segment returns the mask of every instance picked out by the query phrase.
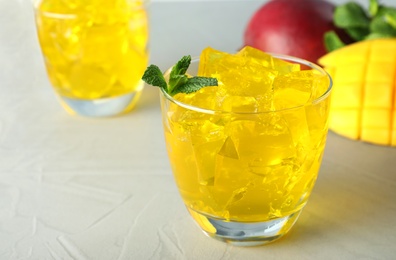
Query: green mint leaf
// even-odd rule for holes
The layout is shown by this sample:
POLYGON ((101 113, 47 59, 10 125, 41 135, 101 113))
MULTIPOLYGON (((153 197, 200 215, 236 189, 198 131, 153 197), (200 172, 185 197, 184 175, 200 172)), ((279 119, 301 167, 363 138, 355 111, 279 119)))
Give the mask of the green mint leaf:
POLYGON ((396 29, 396 14, 386 14, 385 16, 385 20, 389 25, 395 29, 396 29))
POLYGON ((162 88, 166 90, 167 90, 167 84, 165 79, 161 71, 158 66, 154 65, 150 65, 146 70, 143 75, 142 80, 146 82, 148 84, 162 88))
POLYGON ((191 62, 191 57, 192 56, 188 55, 187 56, 183 56, 172 68, 169 79, 169 86, 168 93, 173 93, 175 89, 176 89, 181 85, 185 84, 187 81, 187 77, 185 74, 191 62))
MULTIPOLYGON (((369 0, 369 5, 368 12, 365 11, 362 6, 354 2, 350 2, 336 7, 333 18, 333 21, 336 26, 344 29, 353 40, 358 41, 381 38, 396 37, 396 7, 390 7, 379 4, 380 0, 369 0)), ((334 50, 344 45, 335 33, 329 33, 324 36, 326 49, 330 51, 334 50)))
POLYGON ((350 28, 357 27, 364 28, 369 26, 370 22, 370 20, 362 6, 354 2, 349 2, 347 3, 336 7, 334 14, 334 21, 335 25, 341 28, 350 28))
POLYGON ((381 34, 383 35, 387 35, 396 36, 396 28, 395 28, 390 24, 388 22, 386 18, 386 16, 377 16, 371 21, 370 25, 370 29, 371 33, 379 35, 381 34))
POLYGON ((384 16, 388 14, 395 15, 396 13, 396 7, 391 7, 379 5, 377 15, 376 13, 377 18, 379 16, 384 16))
POLYGON ((183 57, 173 66, 169 75, 169 83, 167 83, 162 73, 159 68, 155 65, 150 65, 146 70, 143 75, 142 80, 151 85, 159 87, 165 90, 169 95, 173 96, 179 93, 191 93, 196 91, 206 86, 217 86, 218 82, 216 78, 202 77, 195 77, 189 78, 186 74, 188 68, 191 62, 191 56, 188 55, 183 57))
POLYGON ((218 82, 216 78, 200 77, 196 77, 188 78, 188 80, 185 85, 180 85, 179 88, 175 89, 172 95, 174 95, 178 93, 186 93, 186 94, 198 91, 199 90, 204 87, 209 86, 217 86, 218 82))
POLYGON ((330 52, 345 46, 345 43, 343 43, 337 34, 333 31, 328 31, 330 32, 326 32, 324 36, 324 40, 325 46, 328 52, 330 52))
POLYGON ((383 38, 392 38, 396 36, 394 35, 392 35, 380 33, 371 33, 365 37, 365 40, 369 40, 383 38))
POLYGON ((189 55, 181 58, 172 68, 170 75, 170 79, 171 79, 178 75, 184 75, 190 65, 191 61, 191 56, 189 55))
POLYGON ((361 28, 357 27, 355 28, 348 28, 344 30, 348 33, 348 34, 353 40, 358 41, 364 40, 366 36, 370 33, 370 29, 368 28, 361 28))
POLYGON ((187 75, 183 74, 184 75, 174 75, 170 77, 169 82, 168 93, 172 94, 173 93, 175 89, 177 89, 182 85, 186 84, 188 80, 188 79, 187 75))
POLYGON ((369 12, 372 17, 373 17, 377 14, 379 7, 379 5, 378 0, 370 0, 369 5, 369 12))

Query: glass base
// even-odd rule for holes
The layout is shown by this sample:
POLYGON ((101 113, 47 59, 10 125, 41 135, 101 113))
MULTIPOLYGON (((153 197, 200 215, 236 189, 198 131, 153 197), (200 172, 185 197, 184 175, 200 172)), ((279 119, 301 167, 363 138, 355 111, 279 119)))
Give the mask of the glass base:
POLYGON ((263 245, 275 241, 287 233, 291 228, 299 217, 301 210, 285 217, 262 222, 240 222, 228 221, 204 215, 195 211, 188 209, 190 213, 202 229, 206 235, 215 239, 238 246, 254 246, 263 245))
POLYGON ((135 105, 141 94, 142 88, 130 93, 120 96, 109 98, 105 98, 93 100, 74 99, 58 95, 63 106, 69 113, 83 116, 92 117, 104 117, 117 115, 122 113, 129 112, 135 105))

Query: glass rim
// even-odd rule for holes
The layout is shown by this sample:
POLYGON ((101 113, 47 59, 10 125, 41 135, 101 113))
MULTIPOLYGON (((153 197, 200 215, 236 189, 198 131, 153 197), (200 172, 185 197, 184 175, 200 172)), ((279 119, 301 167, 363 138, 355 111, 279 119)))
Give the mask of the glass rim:
MULTIPOLYGON (((164 97, 173 103, 186 109, 195 111, 207 114, 224 114, 247 115, 254 115, 270 113, 285 111, 293 110, 308 106, 317 104, 329 97, 331 91, 333 86, 333 82, 330 74, 321 67, 314 63, 300 58, 282 54, 270 53, 266 53, 272 56, 283 60, 301 64, 305 65, 320 72, 322 75, 326 75, 329 79, 329 83, 328 87, 324 93, 318 97, 303 104, 280 109, 260 111, 256 112, 244 112, 230 111, 218 109, 210 109, 192 105, 183 102, 176 99, 170 95, 161 87, 160 90, 164 97)), ((199 61, 199 56, 195 56, 191 58, 191 63, 199 61)), ((173 66, 165 71, 164 75, 169 74, 173 66)))
MULTIPOLYGON (((32 0, 32 4, 35 12, 42 13, 46 13, 51 15, 52 13, 54 17, 59 16, 68 16, 68 18, 74 18, 79 16, 78 14, 67 12, 62 13, 58 12, 46 11, 39 10, 39 7, 41 3, 43 0, 32 0)), ((142 4, 142 6, 136 7, 131 9, 142 9, 146 8, 150 5, 152 0, 133 0, 133 2, 141 2, 142 4)))

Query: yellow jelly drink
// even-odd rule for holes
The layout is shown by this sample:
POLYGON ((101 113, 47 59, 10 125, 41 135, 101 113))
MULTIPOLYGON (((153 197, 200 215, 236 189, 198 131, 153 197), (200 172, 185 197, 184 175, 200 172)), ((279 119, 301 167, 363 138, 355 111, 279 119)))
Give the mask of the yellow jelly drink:
POLYGON ((96 115, 109 115, 130 110, 143 86, 141 78, 148 62, 148 20, 145 6, 147 1, 139 0, 116 0, 112 1, 94 0, 82 1, 42 0, 36 7, 36 21, 39 40, 45 60, 47 71, 50 81, 67 109, 79 113, 85 113, 78 107, 79 101, 83 107, 84 102, 99 100, 105 101, 120 98, 116 108, 100 112, 96 115))
POLYGON ((175 179, 185 204, 193 217, 208 234, 229 241, 237 241, 270 240, 279 237, 287 232, 297 218, 300 211, 306 203, 317 177, 324 149, 328 126, 329 98, 331 83, 329 76, 320 68, 310 63, 289 57, 276 58, 250 47, 246 47, 234 55, 208 48, 201 53, 197 72, 192 68, 188 74, 217 78, 220 86, 206 87, 192 94, 178 94, 172 97, 163 92, 162 107, 167 148, 175 179), (259 230, 272 230, 270 235, 258 232, 254 239, 245 234, 252 227, 238 228, 238 232, 245 235, 238 236, 232 223, 244 224, 265 223, 266 229, 260 225, 259 230))

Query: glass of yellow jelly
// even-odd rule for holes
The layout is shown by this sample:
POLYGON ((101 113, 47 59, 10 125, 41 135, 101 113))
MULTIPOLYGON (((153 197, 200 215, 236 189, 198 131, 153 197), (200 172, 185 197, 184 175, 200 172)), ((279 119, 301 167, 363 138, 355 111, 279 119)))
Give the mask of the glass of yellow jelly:
POLYGON ((94 0, 81 1, 77 0, 41 0, 35 3, 35 12, 37 32, 49 79, 61 103, 68 112, 79 115, 96 117, 116 115, 130 111, 135 105, 143 88, 141 78, 147 66, 149 57, 148 46, 148 16, 147 11, 149 0, 116 0, 112 1, 94 0))
MULTIPOLYGON (((247 246, 265 244, 281 237, 288 232, 296 221, 307 201, 317 178, 324 150, 328 128, 329 103, 332 84, 330 76, 320 67, 307 61, 283 55, 270 55, 249 47, 245 48, 235 54, 224 53, 210 48, 205 49, 199 58, 193 59, 187 74, 218 78, 219 86, 205 87, 192 94, 178 94, 172 97, 161 90, 161 107, 167 150, 175 181, 185 205, 193 218, 208 236, 237 245, 247 246)), ((163 75, 169 75, 170 70, 163 75)))

